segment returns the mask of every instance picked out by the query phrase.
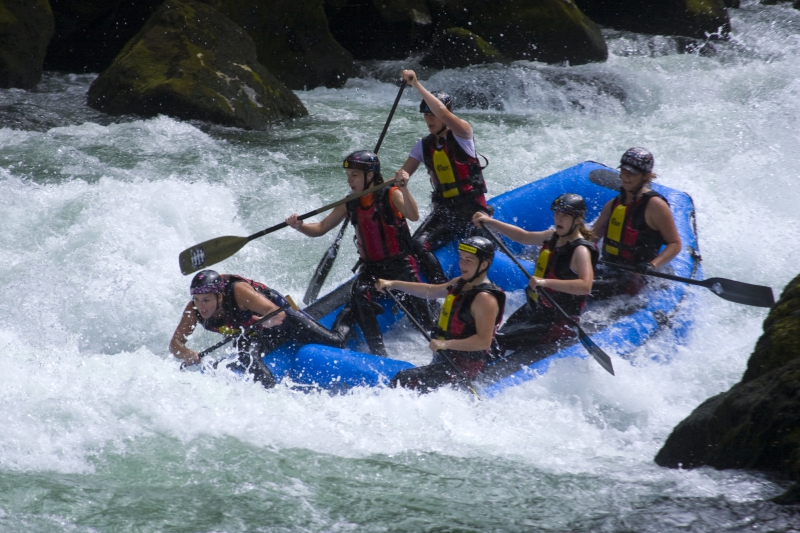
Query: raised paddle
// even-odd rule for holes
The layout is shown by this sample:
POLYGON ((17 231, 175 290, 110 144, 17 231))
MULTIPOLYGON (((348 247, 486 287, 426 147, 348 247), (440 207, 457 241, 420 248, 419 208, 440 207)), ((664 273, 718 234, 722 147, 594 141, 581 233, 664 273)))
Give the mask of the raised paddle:
MULTIPOLYGON (((192 273, 219 262, 233 255, 250 241, 289 226, 285 221, 246 237, 226 236, 215 238, 193 246, 180 253, 179 262, 181 272, 185 275, 192 273)), ((342 199, 299 216, 297 220, 303 220, 310 217, 384 188, 393 185, 394 178, 358 193, 350 195, 342 199)))
MULTIPOLYGON (((334 242, 325 253, 319 263, 313 275, 307 290, 303 298, 303 302, 308 305, 316 299, 327 277, 338 254, 339 246, 349 221, 347 216, 341 226, 337 236, 334 242)), ((392 119, 407 83, 406 80, 402 80, 396 98, 374 149, 374 153, 377 155, 387 132, 392 119)))
MULTIPOLYGON (((289 302, 283 305, 269 313, 254 323, 249 326, 242 332, 240 334, 227 336, 222 340, 208 348, 198 353, 199 360, 221 347, 229 343, 236 338, 253 332, 259 325, 263 323, 291 307, 295 312, 299 309, 291 297, 288 295, 284 297, 289 302)), ((187 365, 183 362, 180 367, 184 369, 187 365)))
MULTIPOLYGON (((426 339, 430 342, 432 339, 430 335, 424 327, 409 313, 405 307, 393 293, 388 288, 386 291, 395 302, 399 308, 419 331, 423 334, 426 339)), ((480 402, 482 400, 471 381, 456 365, 446 352, 446 350, 439 350, 438 353, 443 356, 448 363, 452 366, 459 376, 465 383, 467 387, 475 396, 480 402)))
MULTIPOLYGON (((755 285, 723 278, 711 278, 704 280, 698 280, 676 276, 651 270, 643 274, 650 276, 701 286, 707 288, 723 299, 745 305, 771 308, 775 303, 772 287, 755 285)), ((601 260, 602 264, 625 271, 636 272, 634 267, 601 260)))
MULTIPOLYGON (((612 375, 615 375, 610 357, 588 336, 578 323, 569 316, 553 299, 548 292, 537 287, 538 293, 547 299, 550 304, 563 316, 568 325, 577 330, 580 341, 586 349, 604 369, 612 375)), ((483 226, 487 234, 529 279, 532 277, 525 268, 511 252, 503 242, 489 229, 483 226)))

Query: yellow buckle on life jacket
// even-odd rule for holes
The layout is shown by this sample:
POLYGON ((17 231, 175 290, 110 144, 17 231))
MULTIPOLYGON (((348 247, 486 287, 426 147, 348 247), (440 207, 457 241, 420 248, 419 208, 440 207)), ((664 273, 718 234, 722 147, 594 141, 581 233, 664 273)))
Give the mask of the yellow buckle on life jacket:
MULTIPOLYGON (((543 249, 540 253, 537 259, 534 275, 535 277, 544 278, 546 273, 551 251, 550 249, 543 249)), ((526 291, 529 297, 534 301, 538 303, 539 299, 539 295, 538 292, 528 287, 526 291)))
MULTIPOLYGON (((435 173, 439 183, 445 186, 456 184, 456 178, 449 158, 443 149, 441 150, 434 150, 433 157, 433 164, 435 173)), ((441 195, 445 198, 451 198, 457 196, 459 193, 458 187, 454 187, 444 191, 441 195)))
MULTIPOLYGON (((440 331, 447 332, 449 327, 450 317, 454 300, 455 300, 456 296, 450 293, 446 298, 444 303, 441 308, 438 323, 438 327, 440 331)), ((441 334, 438 338, 443 340, 445 338, 441 334)))
POLYGON ((613 211, 609 220, 604 245, 604 250, 611 255, 619 255, 619 249, 606 243, 610 240, 619 243, 622 239, 622 232, 624 224, 627 206, 620 204, 613 211))
POLYGON ((228 326, 221 326, 218 330, 218 332, 226 336, 231 336, 238 335, 241 333, 241 329, 237 328, 232 328, 228 326))

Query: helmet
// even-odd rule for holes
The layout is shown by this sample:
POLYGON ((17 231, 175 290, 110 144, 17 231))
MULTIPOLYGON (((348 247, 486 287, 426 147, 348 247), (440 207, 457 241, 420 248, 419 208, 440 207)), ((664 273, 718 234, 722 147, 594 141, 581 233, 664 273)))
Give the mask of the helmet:
POLYGON ((638 147, 634 147, 627 150, 623 155, 621 159, 620 167, 634 173, 639 174, 652 172, 654 165, 654 158, 651 152, 644 148, 638 147))
POLYGON ((380 162, 377 155, 373 152, 364 150, 356 151, 348 155, 343 162, 343 168, 348 169, 354 169, 361 170, 365 172, 374 171, 377 177, 380 175, 380 162))
POLYGON ((459 243, 458 250, 464 251, 476 255, 480 261, 487 261, 491 264, 493 260, 495 251, 494 246, 490 240, 481 236, 473 236, 465 239, 459 243))
POLYGON ((577 218, 585 218, 587 211, 586 203, 583 198, 579 195, 571 193, 565 193, 556 198, 551 205, 551 211, 558 212, 577 218))
MULTIPOLYGON (((430 93, 441 102, 443 103, 448 110, 452 111, 452 97, 446 93, 441 91, 435 91, 430 93)), ((420 104, 420 113, 432 113, 424 98, 420 104)))
POLYGON ((190 294, 194 295, 197 294, 218 293, 222 293, 225 283, 221 276, 215 270, 204 270, 197 273, 192 280, 190 287, 190 294))

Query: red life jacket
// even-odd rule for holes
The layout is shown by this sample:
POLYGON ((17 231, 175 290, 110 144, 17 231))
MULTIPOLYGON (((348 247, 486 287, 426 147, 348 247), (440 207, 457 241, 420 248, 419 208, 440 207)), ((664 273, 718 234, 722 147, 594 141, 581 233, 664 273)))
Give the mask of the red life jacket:
POLYGON ((621 191, 621 195, 614 199, 611 208, 611 212, 603 244, 603 259, 607 261, 630 264, 636 264, 642 262, 648 262, 658 256, 661 248, 666 242, 661 232, 653 229, 648 226, 645 219, 646 206, 651 198, 658 197, 666 202, 665 198, 656 192, 650 191, 642 194, 627 206, 623 204, 625 197, 625 191, 621 191))
POLYGON ((483 283, 463 292, 462 290, 467 281, 461 279, 453 286, 448 287, 448 294, 440 312, 439 322, 433 337, 446 340, 453 339, 461 339, 471 337, 477 333, 475 320, 471 312, 471 306, 476 296, 481 292, 487 292, 496 298, 499 308, 494 327, 492 346, 487 352, 454 352, 463 355, 475 354, 480 356, 498 352, 498 346, 494 335, 503 319, 505 302, 505 294, 501 288, 489 282, 483 283))
POLYGON ((444 200, 472 198, 485 207, 485 200, 484 195, 487 190, 480 163, 477 158, 469 156, 459 144, 454 135, 449 131, 445 137, 444 144, 440 147, 436 146, 437 139, 436 135, 431 134, 424 138, 422 142, 423 161, 431 177, 431 182, 434 189, 434 201, 439 202, 444 200))
POLYGON ((227 335, 236 335, 259 319, 253 312, 239 307, 236 302, 234 292, 235 283, 242 282, 247 283, 272 302, 279 306, 287 303, 283 296, 262 283, 250 280, 241 276, 222 274, 221 277, 225 283, 222 293, 224 295, 222 307, 223 315, 220 319, 213 316, 208 319, 203 319, 195 308, 198 321, 205 329, 227 335))
POLYGON ((363 207, 359 199, 346 203, 349 218, 355 229, 357 246, 361 259, 367 262, 375 262, 401 255, 407 255, 411 253, 411 235, 405 219, 394 212, 390 202, 390 196, 398 187, 392 187, 372 194, 373 202, 369 207, 363 207))
MULTIPOLYGON (((592 267, 596 265, 599 255, 597 248, 594 244, 584 239, 576 239, 560 247, 555 247, 559 236, 554 233, 553 237, 542 246, 534 275, 548 279, 556 279, 571 280, 578 279, 578 275, 572 271, 570 266, 574 252, 580 246, 584 246, 589 249, 592 267)), ((585 306, 586 295, 574 295, 551 289, 545 288, 558 305, 570 316, 579 316, 585 306)), ((540 296, 534 291, 527 287, 526 292, 530 304, 553 308, 548 299, 538 297, 540 296)))

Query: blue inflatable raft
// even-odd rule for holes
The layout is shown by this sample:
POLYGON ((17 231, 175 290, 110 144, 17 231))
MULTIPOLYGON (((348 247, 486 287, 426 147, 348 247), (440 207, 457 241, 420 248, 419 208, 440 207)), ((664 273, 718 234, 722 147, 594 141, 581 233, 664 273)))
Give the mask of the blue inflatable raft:
MULTIPOLYGON (((540 230, 551 227, 553 219, 550 206, 553 199, 566 191, 584 196, 588 208, 587 221, 595 219, 604 205, 618 194, 620 183, 618 171, 594 162, 585 162, 500 195, 488 202, 495 207, 494 217, 529 230, 540 230)), ((690 307, 691 292, 685 283, 654 283, 637 297, 637 304, 624 306, 626 311, 614 313, 612 322, 593 324, 584 317, 582 326, 617 365, 663 329, 668 328, 678 342, 687 335, 692 322, 690 307)), ((406 361, 380 357, 348 349, 343 350, 326 346, 310 345, 297 349, 284 345, 263 358, 277 378, 290 379, 293 384, 339 391, 361 386, 385 386, 397 372, 415 366, 406 361)), ((554 360, 569 357, 588 359, 586 364, 595 364, 582 345, 576 339, 559 345, 541 347, 526 353, 515 352, 487 366, 485 371, 475 382, 483 396, 490 397, 505 389, 545 373, 554 360)), ((683 251, 669 264, 676 276, 702 279, 695 223, 694 205, 688 194, 655 183, 652 187, 669 201, 683 245, 683 251)), ((329 327, 350 295, 351 281, 342 285, 307 308, 306 311, 329 327)), ((489 272, 489 278, 508 292, 521 290, 527 283, 526 278, 504 254, 498 252, 489 272)), ((458 276, 456 243, 450 243, 435 253, 449 278, 458 276)), ((403 318, 402 313, 392 312, 392 301, 388 299, 383 303, 387 311, 378 317, 383 331, 387 331, 403 318)), ((516 243, 506 240, 510 250, 523 256, 522 263, 533 273, 535 257, 516 243)), ((506 308, 506 318, 515 310, 506 308)))

